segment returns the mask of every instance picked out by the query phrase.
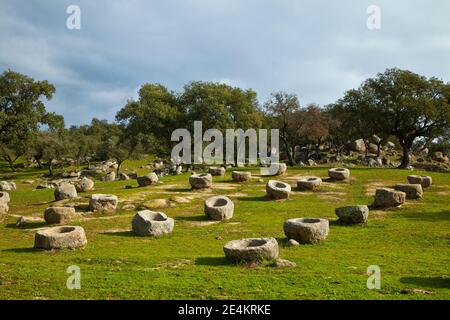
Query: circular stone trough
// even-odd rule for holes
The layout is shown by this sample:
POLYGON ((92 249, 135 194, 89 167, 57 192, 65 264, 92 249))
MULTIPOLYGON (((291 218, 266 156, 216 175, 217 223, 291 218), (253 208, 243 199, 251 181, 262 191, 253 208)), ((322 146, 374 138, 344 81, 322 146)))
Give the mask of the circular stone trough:
POLYGON ((251 172, 235 171, 233 171, 232 174, 232 180, 236 182, 247 182, 251 180, 251 176, 252 176, 251 172))
POLYGON ((137 213, 132 220, 132 229, 135 234, 141 236, 152 236, 156 237, 171 233, 174 227, 174 219, 167 217, 164 213, 160 212, 156 212, 148 210, 142 210, 137 213))
POLYGON ((266 185, 266 190, 267 194, 270 198, 277 199, 285 199, 289 198, 289 195, 291 191, 291 186, 288 184, 280 181, 274 180, 269 180, 269 181, 266 185))
POLYGON ((204 206, 205 215, 212 220, 218 220, 216 221, 225 220, 230 220, 233 216, 234 208, 234 204, 228 197, 224 196, 213 196, 215 197, 208 198, 205 202, 205 208, 204 206))
POLYGON ((284 232, 288 239, 294 239, 300 243, 307 244, 311 244, 319 242, 323 240, 327 237, 329 230, 329 221, 325 219, 315 218, 297 218, 285 221, 284 226, 284 232))
POLYGON ((226 257, 230 260, 234 262, 246 261, 247 262, 256 262, 265 260, 269 261, 277 259, 279 254, 279 249, 278 244, 275 238, 245 238, 247 239, 233 240, 226 244, 223 249, 226 257))
POLYGON ((322 182, 322 179, 318 177, 302 177, 298 180, 297 181, 297 188, 300 190, 315 190, 319 188, 322 182))
POLYGON ((192 174, 189 178, 189 182, 193 190, 194 189, 203 189, 210 188, 212 185, 212 175, 210 174, 203 173, 201 174, 192 174))
POLYGON ((332 168, 328 170, 328 174, 330 178, 336 180, 340 181, 348 179, 350 175, 350 171, 346 168, 332 168))
POLYGON ((87 241, 84 229, 79 226, 62 226, 60 227, 55 227, 37 231, 35 235, 35 242, 34 247, 40 249, 60 249, 69 248, 71 249, 81 247, 87 244, 87 241))

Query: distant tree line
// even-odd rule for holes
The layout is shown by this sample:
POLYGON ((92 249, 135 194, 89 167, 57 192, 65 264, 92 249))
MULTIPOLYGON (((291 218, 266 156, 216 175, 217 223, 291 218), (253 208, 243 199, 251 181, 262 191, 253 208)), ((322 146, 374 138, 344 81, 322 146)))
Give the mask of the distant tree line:
POLYGON ((409 156, 414 146, 429 147, 449 153, 450 135, 450 84, 435 78, 427 78, 409 71, 394 69, 389 69, 375 77, 364 81, 359 88, 347 91, 343 97, 334 103, 321 107, 315 104, 301 106, 296 94, 275 91, 265 103, 259 104, 256 92, 214 82, 189 82, 180 93, 172 91, 160 84, 145 84, 139 89, 139 99, 128 101, 116 115, 115 123, 93 118, 90 124, 66 128, 63 116, 46 111, 44 100, 51 100, 56 88, 46 81, 38 81, 8 69, 0 77, 0 156, 14 171, 16 161, 22 157, 33 158, 40 167, 46 167, 52 175, 54 163, 65 158, 73 158, 78 166, 97 160, 115 159, 119 166, 127 159, 151 153, 161 157, 168 157, 175 142, 171 142, 171 133, 178 128, 193 130, 193 121, 202 121, 204 130, 211 128, 222 130, 229 128, 280 129, 280 145, 291 166, 296 164, 296 150, 302 150, 306 157, 319 157, 321 147, 327 145, 337 156, 346 151, 349 143, 357 139, 363 139, 366 144, 375 134, 378 138, 378 155, 382 144, 392 138, 401 146, 403 155, 400 167, 405 169, 409 164, 409 156))

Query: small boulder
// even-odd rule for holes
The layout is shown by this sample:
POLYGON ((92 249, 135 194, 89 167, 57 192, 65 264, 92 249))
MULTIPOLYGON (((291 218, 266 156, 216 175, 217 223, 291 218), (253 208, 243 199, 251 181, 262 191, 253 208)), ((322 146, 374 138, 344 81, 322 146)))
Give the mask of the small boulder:
POLYGON ((273 180, 269 180, 267 184, 266 185, 266 192, 269 197, 273 199, 279 200, 280 199, 285 199, 289 198, 289 195, 291 191, 291 187, 289 184, 279 181, 273 180))
POLYGON ((4 217, 5 218, 9 211, 9 207, 8 203, 10 202, 10 198, 8 193, 3 191, 1 192, 0 193, 0 221, 2 221, 4 217))
POLYGON ((367 222, 369 214, 369 210, 368 206, 364 205, 358 205, 354 206, 348 206, 337 208, 335 209, 335 213, 339 218, 339 220, 346 224, 362 224, 367 222))
POLYGON ((50 207, 45 210, 44 215, 45 222, 49 224, 65 224, 69 222, 73 219, 82 216, 78 213, 76 213, 75 208, 71 207, 50 207))
POLYGON ((72 199, 77 197, 77 191, 74 185, 69 183, 62 183, 57 186, 54 192, 55 201, 56 200, 72 199))
POLYGON ((324 219, 314 218, 297 218, 285 221, 284 226, 284 232, 288 239, 293 239, 303 244, 312 244, 317 243, 323 240, 327 237, 329 230, 329 224, 328 220, 324 219))
POLYGON ((406 198, 406 193, 401 191, 399 191, 389 188, 381 188, 376 190, 375 199, 373 206, 379 208, 397 207, 401 205, 405 202, 406 198))
POLYGON ((247 182, 251 180, 251 176, 252 176, 251 172, 235 171, 233 171, 232 174, 232 180, 236 182, 247 182))
POLYGON ((300 245, 299 242, 294 239, 289 239, 288 244, 291 246, 298 246, 300 245))
POLYGON ((130 179, 130 177, 126 174, 122 172, 120 174, 119 172, 118 179, 118 180, 123 181, 131 180, 130 179))
POLYGON ((348 179, 350 175, 350 171, 348 169, 344 168, 332 168, 328 170, 328 174, 331 179, 338 180, 340 181, 348 179))
POLYGON ((137 179, 138 185, 141 187, 143 187, 155 184, 159 181, 158 177, 156 173, 153 172, 143 176, 138 176, 137 179))
POLYGON ((423 187, 421 188, 427 188, 431 186, 432 184, 432 177, 430 176, 408 175, 407 179, 410 184, 419 184, 423 187))
POLYGON ((212 185, 212 175, 210 174, 203 173, 201 174, 192 174, 189 178, 189 182, 193 190, 194 189, 203 189, 210 188, 212 185))
POLYGON ((144 210, 137 213, 132 220, 132 229, 135 234, 141 236, 152 236, 156 237, 171 233, 174 227, 174 219, 167 217, 163 212, 156 212, 148 210, 144 210))
POLYGON ((218 220, 216 221, 225 220, 230 220, 233 216, 234 208, 234 204, 228 197, 224 196, 216 196, 208 198, 205 202, 204 209, 205 215, 212 220, 218 220))
POLYGON ((81 247, 87 244, 87 241, 84 229, 79 226, 60 226, 37 231, 35 235, 35 242, 34 247, 40 249, 58 249, 69 248, 71 249, 81 247))
POLYGON ((224 176, 226 172, 226 169, 223 167, 210 167, 209 169, 209 173, 213 176, 224 176))
POLYGON ((13 182, 4 181, 0 181, 0 191, 12 191, 17 189, 16 184, 13 182))
POLYGON ((292 268, 297 266, 298 265, 294 262, 289 260, 282 259, 278 259, 274 262, 273 266, 275 267, 282 268, 292 268))
POLYGON ((96 212, 107 213, 111 213, 115 212, 117 207, 118 201, 118 197, 114 195, 106 194, 93 194, 90 198, 89 207, 91 211, 96 212))
POLYGON ((318 177, 302 177, 298 180, 297 181, 297 186, 299 190, 317 190, 320 186, 322 182, 322 179, 318 177))
POLYGON ((38 217, 25 216, 21 216, 17 219, 15 227, 20 228, 25 226, 29 224, 36 223, 43 223, 46 221, 42 218, 38 217))
POLYGON ((396 184, 395 188, 393 189, 404 192, 406 195, 406 199, 418 199, 422 198, 423 194, 423 190, 421 184, 396 184))
POLYGON ((271 261, 277 259, 279 255, 279 247, 277 242, 275 238, 246 238, 248 239, 233 240, 229 242, 223 248, 226 258, 234 262, 248 262, 271 261))
POLYGON ((78 192, 86 192, 92 190, 94 186, 94 181, 86 177, 84 177, 78 181, 74 184, 77 191, 78 192))
POLYGON ((110 171, 112 172, 108 172, 103 178, 104 183, 105 182, 109 182, 117 180, 116 179, 116 172, 114 171, 110 171))
POLYGON ((287 170, 287 165, 284 163, 272 163, 271 166, 276 166, 276 172, 275 174, 276 176, 285 174, 287 170))

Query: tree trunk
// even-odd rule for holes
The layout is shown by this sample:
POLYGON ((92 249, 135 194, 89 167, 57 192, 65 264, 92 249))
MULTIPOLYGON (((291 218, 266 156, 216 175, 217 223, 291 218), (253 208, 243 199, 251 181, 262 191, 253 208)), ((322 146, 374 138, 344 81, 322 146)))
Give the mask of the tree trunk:
POLYGON ((401 145, 403 149, 403 154, 401 163, 399 167, 397 168, 402 169, 406 169, 409 165, 409 158, 410 150, 412 146, 412 142, 409 142, 409 141, 402 144, 401 145))
POLYGON ((117 165, 118 165, 116 170, 116 174, 117 178, 119 177, 120 169, 120 168, 122 164, 122 162, 117 161, 117 165))
POLYGON ((287 140, 285 139, 283 139, 285 146, 285 150, 287 154, 289 160, 289 164, 290 166, 294 166, 295 164, 294 159, 293 159, 290 146, 287 140))
POLYGON ((53 172, 52 159, 50 159, 48 163, 49 171, 49 176, 52 177, 53 177, 53 172))

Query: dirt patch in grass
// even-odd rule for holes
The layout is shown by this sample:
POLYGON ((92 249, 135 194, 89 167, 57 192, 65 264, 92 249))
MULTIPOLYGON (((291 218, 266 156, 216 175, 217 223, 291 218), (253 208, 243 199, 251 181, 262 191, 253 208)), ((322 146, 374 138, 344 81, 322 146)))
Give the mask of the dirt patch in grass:
POLYGON ((208 226, 220 223, 222 221, 191 221, 187 222, 188 227, 189 226, 200 227, 208 226))
POLYGON ((380 210, 370 210, 369 217, 371 219, 384 219, 386 218, 388 213, 386 211, 380 210))
POLYGON ((249 195, 247 193, 239 192, 235 192, 237 193, 233 193, 226 195, 229 197, 245 197, 249 195))
POLYGON ((157 264, 152 270, 165 269, 174 269, 179 268, 185 266, 193 265, 195 263, 191 260, 187 259, 179 259, 175 261, 164 261, 157 264))

